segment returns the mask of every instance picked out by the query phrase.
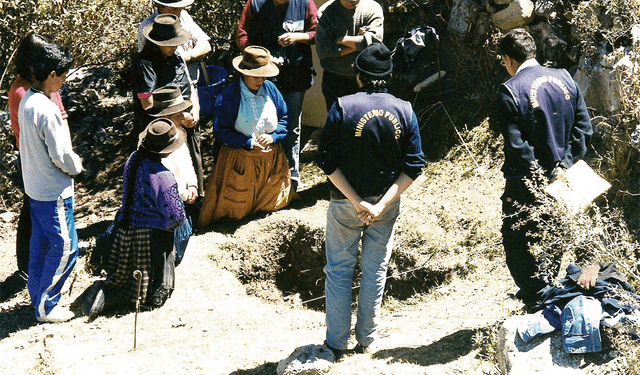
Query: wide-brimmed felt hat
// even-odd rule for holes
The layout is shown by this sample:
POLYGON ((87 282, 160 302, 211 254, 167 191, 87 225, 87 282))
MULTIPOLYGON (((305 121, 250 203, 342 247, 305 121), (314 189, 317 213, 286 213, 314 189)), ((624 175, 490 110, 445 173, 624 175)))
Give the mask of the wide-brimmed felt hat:
POLYGON ((153 117, 165 117, 177 113, 187 111, 192 108, 192 102, 183 98, 180 88, 173 85, 168 85, 159 88, 153 91, 152 94, 153 105, 146 110, 147 114, 153 117))
POLYGON ((242 55, 234 58, 232 63, 235 69, 244 75, 256 77, 276 77, 279 73, 279 69, 271 60, 271 54, 266 48, 259 46, 247 46, 244 50, 242 55))
POLYGON ((190 33, 182 28, 178 17, 172 14, 160 14, 154 18, 154 22, 144 27, 143 34, 146 39, 159 46, 179 46, 185 43, 190 39, 191 35, 190 33))
POLYGON ((147 127, 139 136, 139 142, 138 146, 143 148, 149 152, 161 155, 167 155, 179 148, 186 141, 186 131, 181 127, 176 126, 171 120, 163 118, 159 118, 152 121, 147 127))
POLYGON ((378 78, 385 77, 392 73, 393 67, 392 58, 390 50, 383 44, 376 43, 371 45, 366 48, 356 57, 355 64, 356 70, 367 75, 378 78))
POLYGON ((161 5, 171 7, 185 7, 189 6, 193 4, 194 0, 154 0, 155 3, 161 5))

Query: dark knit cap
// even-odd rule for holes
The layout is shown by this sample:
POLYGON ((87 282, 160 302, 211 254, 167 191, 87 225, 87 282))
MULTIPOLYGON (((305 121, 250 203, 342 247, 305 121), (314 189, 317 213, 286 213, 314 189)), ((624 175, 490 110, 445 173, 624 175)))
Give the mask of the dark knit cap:
POLYGON ((380 78, 387 76, 392 72, 393 68, 391 53, 389 49, 383 44, 377 44, 377 43, 369 46, 362 51, 357 57, 355 61, 355 67, 357 71, 373 77, 380 78))

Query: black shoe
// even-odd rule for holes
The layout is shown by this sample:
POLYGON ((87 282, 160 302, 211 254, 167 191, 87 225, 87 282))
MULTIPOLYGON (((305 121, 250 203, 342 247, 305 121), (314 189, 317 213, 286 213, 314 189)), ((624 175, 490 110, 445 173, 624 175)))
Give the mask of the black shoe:
POLYGON ((89 320, 94 320, 99 314, 103 312, 106 306, 106 297, 102 282, 97 282, 91 286, 86 295, 83 301, 82 305, 82 309, 83 313, 89 317, 89 320))
POLYGON ((353 353, 358 354, 363 354, 370 353, 371 349, 371 347, 369 346, 363 346, 362 344, 358 343, 354 348, 352 351, 353 353))
POLYGON ((324 346, 330 350, 334 355, 336 359, 336 361, 340 361, 339 360, 350 352, 349 350, 344 350, 336 349, 328 345, 327 341, 325 340, 324 344, 323 342, 323 346, 324 346))
POLYGON ((532 314, 542 309, 542 305, 537 301, 523 301, 524 305, 523 307, 523 311, 527 314, 532 314))

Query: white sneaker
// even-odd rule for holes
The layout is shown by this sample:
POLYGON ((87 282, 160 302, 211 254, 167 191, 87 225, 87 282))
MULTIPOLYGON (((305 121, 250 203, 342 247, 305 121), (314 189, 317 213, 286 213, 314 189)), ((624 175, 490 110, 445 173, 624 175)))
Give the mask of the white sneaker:
POLYGON ((55 323, 64 322, 70 320, 75 317, 75 314, 67 308, 61 307, 56 305, 50 312, 50 313, 44 316, 36 317, 37 322, 42 323, 55 323))

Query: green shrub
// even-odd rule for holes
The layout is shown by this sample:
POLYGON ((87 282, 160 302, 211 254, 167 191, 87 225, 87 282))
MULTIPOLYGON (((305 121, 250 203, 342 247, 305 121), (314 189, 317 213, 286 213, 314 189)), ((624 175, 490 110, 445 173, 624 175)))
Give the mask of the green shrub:
POLYGON ((29 32, 38 32, 60 45, 69 49, 75 56, 75 67, 86 65, 101 65, 117 61, 116 68, 123 68, 128 64, 135 50, 138 23, 152 11, 150 4, 139 0, 47 0, 43 1, 1 0, 0 7, 3 16, 0 20, 0 67, 6 74, 0 84, 3 89, 8 88, 15 75, 12 57, 18 45, 29 32))
POLYGON ((228 41, 235 36, 236 29, 243 9, 246 1, 220 0, 208 1, 200 0, 196 0, 189 12, 204 32, 212 38, 212 45, 215 49, 216 46, 221 47, 224 45, 224 41, 228 41))
POLYGON ((532 253, 541 266, 551 270, 550 276, 565 277, 559 266, 562 259, 564 264, 571 262, 583 267, 595 262, 614 262, 620 271, 627 277, 634 288, 640 287, 640 274, 638 270, 638 258, 640 254, 640 244, 634 241, 627 227, 620 210, 604 204, 600 206, 593 204, 584 211, 573 209, 545 193, 545 177, 540 172, 535 174, 531 180, 525 182, 536 198, 536 205, 520 206, 531 220, 537 223, 538 231, 530 234, 540 240, 530 247, 532 253))
POLYGON ((578 34, 581 48, 587 56, 592 55, 596 48, 604 39, 612 45, 617 45, 624 39, 630 35, 631 28, 640 22, 640 2, 636 0, 590 0, 580 2, 574 7, 572 12, 571 23, 574 29, 578 34))
MULTIPOLYGON (((153 1, 128 0, 0 0, 0 69, 3 73, 0 82, 0 90, 4 91, 8 89, 15 76, 13 54, 24 37, 31 32, 37 32, 72 51, 76 60, 74 67, 115 63, 118 76, 129 66, 136 49, 137 28, 139 23, 154 10, 153 1)), ((214 50, 228 50, 230 46, 229 42, 234 35, 245 1, 218 0, 210 1, 196 0, 189 10, 196 23, 211 37, 214 50)))

